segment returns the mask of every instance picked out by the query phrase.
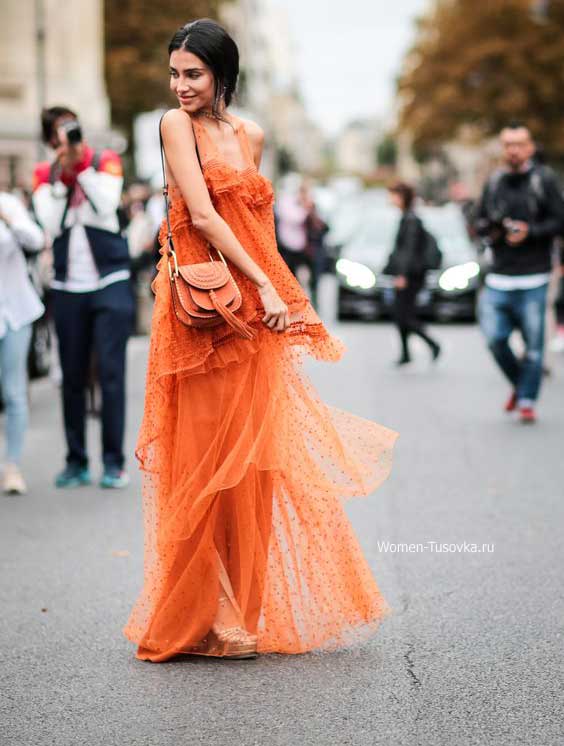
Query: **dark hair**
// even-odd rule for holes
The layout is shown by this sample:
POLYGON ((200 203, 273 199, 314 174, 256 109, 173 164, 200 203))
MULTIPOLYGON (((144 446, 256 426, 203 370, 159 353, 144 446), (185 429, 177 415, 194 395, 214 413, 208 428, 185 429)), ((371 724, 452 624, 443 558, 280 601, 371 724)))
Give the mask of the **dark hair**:
POLYGON ((239 53, 236 43, 223 27, 212 19, 204 18, 189 23, 177 30, 170 42, 168 49, 169 56, 174 50, 184 50, 192 53, 202 60, 212 71, 215 84, 215 93, 211 111, 216 117, 221 118, 219 111, 220 100, 223 94, 226 108, 229 105, 235 92, 239 70, 239 53))
POLYGON ((514 130, 517 129, 528 129, 527 125, 522 121, 520 120, 511 120, 506 124, 505 128, 514 130))
POLYGON ((415 188, 406 182, 398 181, 389 187, 390 192, 400 195, 403 202, 403 210, 409 210, 412 206, 416 195, 415 188))
POLYGON ((517 130, 522 129, 526 130, 530 138, 533 139, 531 131, 529 127, 524 121, 518 120, 512 120, 504 126, 501 130, 510 130, 514 131, 517 130))
POLYGON ((41 119, 42 141, 47 144, 51 143, 54 133, 54 126, 56 121, 61 117, 66 117, 74 119, 78 119, 77 114, 73 111, 66 107, 57 106, 41 109, 41 119))

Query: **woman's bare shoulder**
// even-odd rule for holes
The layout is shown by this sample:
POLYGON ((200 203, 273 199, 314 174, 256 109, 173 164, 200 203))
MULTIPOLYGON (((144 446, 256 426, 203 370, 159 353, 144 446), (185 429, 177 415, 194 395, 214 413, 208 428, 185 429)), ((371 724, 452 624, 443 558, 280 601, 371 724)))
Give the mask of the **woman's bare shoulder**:
POLYGON ((244 119, 240 117, 240 119, 245 129, 246 134, 252 143, 256 145, 262 145, 264 141, 264 130, 255 122, 249 119, 244 119))
POLYGON ((191 130, 193 129, 192 121, 190 115, 186 112, 178 108, 169 110, 162 116, 161 124, 163 132, 173 132, 191 130))

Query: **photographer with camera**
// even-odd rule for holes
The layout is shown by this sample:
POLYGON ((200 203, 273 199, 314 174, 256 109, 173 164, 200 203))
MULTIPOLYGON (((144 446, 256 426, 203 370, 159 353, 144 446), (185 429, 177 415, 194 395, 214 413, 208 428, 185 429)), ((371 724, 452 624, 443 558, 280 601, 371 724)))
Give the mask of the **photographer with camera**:
POLYGON ((34 174, 33 206, 37 217, 53 241, 54 275, 52 282, 52 304, 63 376, 62 394, 67 451, 66 466, 56 479, 56 487, 71 487, 91 483, 85 440, 85 395, 92 350, 95 354, 102 395, 102 425, 103 471, 100 486, 117 488, 126 486, 129 478, 124 470, 125 375, 126 347, 134 315, 134 304, 130 283, 130 259, 126 240, 121 234, 117 215, 123 184, 122 168, 119 156, 111 150, 94 151, 84 140, 76 113, 65 107, 54 107, 43 110, 41 119, 43 140, 54 150, 54 161, 37 164, 34 174))
POLYGON ((535 407, 542 379, 545 332, 545 318, 547 291, 551 273, 554 240, 564 226, 564 202, 556 177, 551 169, 533 160, 535 148, 529 131, 525 126, 512 125, 503 129, 500 136, 505 165, 488 179, 477 209, 475 223, 476 230, 491 249, 493 260, 480 300, 479 316, 481 326, 495 360, 511 384, 513 390, 505 405, 505 411, 512 412, 518 409, 522 423, 533 423, 536 419, 535 407), (522 361, 516 357, 509 344, 509 337, 515 328, 519 329, 525 344, 525 353, 522 361))

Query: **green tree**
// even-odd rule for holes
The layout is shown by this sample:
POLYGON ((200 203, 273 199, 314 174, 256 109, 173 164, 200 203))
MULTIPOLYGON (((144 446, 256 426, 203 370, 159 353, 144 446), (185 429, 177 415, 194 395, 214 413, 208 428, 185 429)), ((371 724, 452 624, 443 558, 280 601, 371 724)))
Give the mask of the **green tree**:
POLYGON ((380 142, 377 147, 377 162, 379 166, 395 166, 397 159, 397 145, 395 139, 388 133, 380 142))
POLYGON ((131 140, 133 118, 138 113, 174 103, 172 96, 168 93, 167 46, 175 30, 191 20, 201 17, 216 18, 221 0, 122 0, 105 0, 105 75, 111 105, 112 123, 123 129, 131 140))
POLYGON ((479 137, 495 134, 512 119, 527 123, 535 137, 553 157, 564 160, 564 132, 562 126, 564 107, 564 3, 558 0, 543 3, 539 13, 539 3, 531 0, 491 0, 479 3, 474 0, 438 0, 430 13, 418 21, 416 42, 406 56, 398 84, 400 107, 399 127, 412 133, 415 146, 421 153, 455 137, 463 126, 470 125, 479 137))

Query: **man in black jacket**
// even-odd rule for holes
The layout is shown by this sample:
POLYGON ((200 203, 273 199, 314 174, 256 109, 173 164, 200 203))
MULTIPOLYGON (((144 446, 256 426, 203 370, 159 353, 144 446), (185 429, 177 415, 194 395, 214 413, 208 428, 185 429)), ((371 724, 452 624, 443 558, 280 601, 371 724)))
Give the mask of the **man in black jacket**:
POLYGON ((519 409, 521 422, 531 423, 536 420, 535 406, 542 378, 544 346, 544 329, 547 291, 552 265, 553 244, 564 223, 564 203, 557 180, 552 170, 533 161, 534 147, 529 130, 525 126, 513 125, 500 132, 505 166, 491 176, 484 189, 476 214, 476 229, 492 249, 493 265, 487 276, 480 302, 480 323, 493 356, 512 386, 512 392, 504 408, 509 412, 519 409), (515 328, 520 330, 526 346, 525 356, 520 361, 511 350, 508 339, 515 328))

